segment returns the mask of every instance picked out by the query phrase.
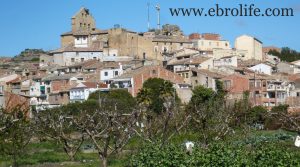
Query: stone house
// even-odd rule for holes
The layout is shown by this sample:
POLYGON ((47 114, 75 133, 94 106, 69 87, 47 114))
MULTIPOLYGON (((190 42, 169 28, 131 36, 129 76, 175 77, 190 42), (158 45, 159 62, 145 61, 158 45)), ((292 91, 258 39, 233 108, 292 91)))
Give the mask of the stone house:
POLYGON ((195 88, 197 86, 201 85, 207 88, 212 88, 210 89, 216 90, 216 86, 217 80, 219 80, 224 77, 224 75, 217 72, 212 71, 205 69, 200 69, 195 68, 191 69, 191 71, 192 74, 190 78, 192 87, 195 88))

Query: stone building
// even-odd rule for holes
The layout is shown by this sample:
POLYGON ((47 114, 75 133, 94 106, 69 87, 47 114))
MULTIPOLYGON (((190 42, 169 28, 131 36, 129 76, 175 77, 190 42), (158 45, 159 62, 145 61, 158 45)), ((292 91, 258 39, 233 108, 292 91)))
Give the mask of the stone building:
POLYGON ((259 61, 263 60, 263 55, 262 42, 256 38, 255 38, 251 36, 246 35, 242 35, 242 36, 237 37, 235 41, 235 48, 238 50, 246 50, 247 52, 242 59, 243 60, 248 60, 250 59, 261 60, 259 61))

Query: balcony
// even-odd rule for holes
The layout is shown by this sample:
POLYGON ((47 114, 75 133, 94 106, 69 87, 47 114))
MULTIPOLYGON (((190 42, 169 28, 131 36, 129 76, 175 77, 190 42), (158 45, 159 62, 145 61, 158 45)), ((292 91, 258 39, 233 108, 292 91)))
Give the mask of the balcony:
POLYGON ((268 91, 286 91, 286 90, 285 86, 279 85, 268 85, 267 90, 268 91))
POLYGON ((181 67, 179 68, 175 68, 174 72, 175 71, 176 72, 185 71, 189 71, 190 69, 190 67, 181 67))

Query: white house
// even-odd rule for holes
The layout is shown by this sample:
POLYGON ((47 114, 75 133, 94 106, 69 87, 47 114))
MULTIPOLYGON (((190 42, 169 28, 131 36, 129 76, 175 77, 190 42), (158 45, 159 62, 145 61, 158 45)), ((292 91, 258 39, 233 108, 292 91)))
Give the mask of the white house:
POLYGON ((214 67, 229 66, 237 67, 238 65, 238 61, 237 56, 226 56, 228 57, 223 57, 219 59, 214 60, 213 63, 214 63, 213 65, 214 67))
POLYGON ((116 68, 117 67, 106 67, 100 71, 100 80, 105 83, 107 84, 111 84, 109 83, 111 82, 113 78, 117 77, 123 74, 123 68, 122 64, 118 64, 120 65, 116 68))
POLYGON ((88 99, 89 95, 94 92, 98 90, 98 84, 95 82, 81 82, 74 87, 70 89, 70 102, 82 102, 88 99))
POLYGON ((79 51, 71 51, 53 52, 54 65, 55 64, 62 66, 66 66, 73 65, 77 63, 95 59, 96 60, 100 60, 103 56, 103 52, 99 51, 80 51, 80 49, 77 50, 79 51))
POLYGON ((261 64, 258 64, 254 66, 249 68, 249 69, 259 73, 267 74, 268 75, 272 75, 272 71, 273 71, 271 66, 267 65, 263 63, 259 63, 261 64))

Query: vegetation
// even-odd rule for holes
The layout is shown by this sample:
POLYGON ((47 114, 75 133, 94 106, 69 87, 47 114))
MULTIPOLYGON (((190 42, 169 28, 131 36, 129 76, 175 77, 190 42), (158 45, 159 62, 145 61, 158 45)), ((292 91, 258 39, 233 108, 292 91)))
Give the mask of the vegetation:
POLYGON ((171 83, 160 79, 154 78, 145 82, 137 98, 133 98, 126 90, 115 89, 107 93, 99 92, 92 93, 88 100, 82 103, 73 103, 61 107, 33 113, 33 118, 28 118, 28 111, 21 106, 8 110, 0 109, 0 166, 37 165, 47 166, 48 163, 57 166, 131 166, 135 167, 154 166, 293 166, 299 166, 300 152, 293 144, 295 135, 300 131, 300 118, 298 114, 289 114, 286 106, 278 106, 269 111, 261 106, 251 107, 249 103, 249 93, 245 91, 243 99, 232 104, 227 102, 226 95, 221 82, 217 82, 217 91, 200 86, 195 88, 190 103, 186 105, 181 104, 171 83))
POLYGON ((282 60, 280 61, 292 62, 298 60, 300 60, 300 53, 295 50, 293 50, 287 47, 283 47, 285 48, 282 48, 281 52, 279 52, 275 50, 272 50, 268 53, 275 56, 277 56, 282 60))

